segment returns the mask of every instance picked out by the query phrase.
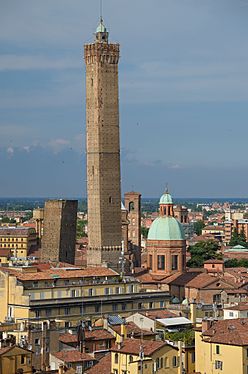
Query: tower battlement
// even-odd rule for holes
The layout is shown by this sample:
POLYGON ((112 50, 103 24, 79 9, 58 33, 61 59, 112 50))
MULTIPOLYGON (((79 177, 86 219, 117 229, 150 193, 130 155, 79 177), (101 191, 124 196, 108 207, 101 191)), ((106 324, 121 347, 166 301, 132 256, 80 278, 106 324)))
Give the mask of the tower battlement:
POLYGON ((93 43, 95 44, 86 44, 84 47, 84 55, 85 63, 88 64, 102 63, 105 64, 118 64, 119 60, 119 56, 120 48, 119 44, 97 43, 93 43))

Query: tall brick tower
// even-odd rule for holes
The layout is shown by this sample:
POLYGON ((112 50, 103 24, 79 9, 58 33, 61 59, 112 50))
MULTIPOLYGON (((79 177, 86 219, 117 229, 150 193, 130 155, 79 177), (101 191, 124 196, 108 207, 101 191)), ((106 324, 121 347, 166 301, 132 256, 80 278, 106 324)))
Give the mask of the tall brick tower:
POLYGON ((88 241, 87 266, 99 266, 107 264, 117 269, 121 250, 121 199, 120 176, 120 153, 119 130, 119 109, 118 76, 119 44, 109 43, 107 30, 101 18, 95 34, 95 39, 94 43, 84 45, 84 55, 86 66, 86 141, 87 163, 87 183, 88 205, 88 241))
POLYGON ((131 246, 131 250, 134 255, 134 261, 135 259, 134 266, 140 266, 141 262, 141 195, 139 192, 135 192, 125 192, 125 208, 127 209, 128 213, 129 224, 128 229, 128 239, 131 246))

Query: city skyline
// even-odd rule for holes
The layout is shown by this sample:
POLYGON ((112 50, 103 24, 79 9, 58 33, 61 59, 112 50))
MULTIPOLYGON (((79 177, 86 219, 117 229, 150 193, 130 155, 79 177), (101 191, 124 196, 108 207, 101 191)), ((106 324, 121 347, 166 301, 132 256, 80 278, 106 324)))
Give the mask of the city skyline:
MULTIPOLYGON (((248 178, 246 157, 248 80, 247 73, 248 52, 245 47, 248 34, 247 20, 248 5, 247 1, 209 1, 205 3, 194 0, 186 2, 157 0, 155 5, 149 1, 119 1, 118 8, 113 0, 104 1, 103 15, 112 40, 120 42, 122 50, 120 65, 120 112, 122 175, 122 196, 126 190, 140 190, 143 196, 159 197, 168 181, 174 196, 193 197, 245 197, 248 178)), ((85 88, 83 61, 83 43, 92 41, 89 30, 94 33, 99 17, 99 1, 84 3, 75 0, 73 9, 67 1, 44 2, 38 6, 26 0, 20 4, 16 1, 5 5, 1 20, 0 91, 0 167, 6 172, 0 188, 0 196, 79 196, 83 193, 82 186, 85 175, 84 136, 85 130, 85 88)))

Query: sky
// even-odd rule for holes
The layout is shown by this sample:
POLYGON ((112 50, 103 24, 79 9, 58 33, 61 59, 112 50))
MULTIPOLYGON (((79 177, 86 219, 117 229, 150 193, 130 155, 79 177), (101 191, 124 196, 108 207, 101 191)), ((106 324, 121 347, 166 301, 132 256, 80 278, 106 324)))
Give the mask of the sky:
MULTIPOLYGON (((110 40, 121 44, 121 58, 119 67, 122 193, 131 190, 140 191, 144 197, 160 197, 168 183, 171 193, 176 197, 248 197, 248 47, 248 0, 103 0, 103 18, 110 34, 110 40)), ((83 58, 83 44, 92 41, 99 19, 99 0, 0 0, 0 165, 1 174, 0 197, 78 197, 86 195, 85 154, 85 70, 83 58)))

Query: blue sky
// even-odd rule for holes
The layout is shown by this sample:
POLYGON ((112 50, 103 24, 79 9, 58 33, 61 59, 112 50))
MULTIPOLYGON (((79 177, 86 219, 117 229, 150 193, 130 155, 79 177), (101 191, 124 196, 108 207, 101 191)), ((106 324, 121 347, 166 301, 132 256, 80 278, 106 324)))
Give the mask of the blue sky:
MULTIPOLYGON (((143 192, 143 196, 156 197, 162 193, 167 181, 174 196, 181 197, 247 197, 248 173, 247 141, 248 137, 248 47, 248 0, 103 0, 103 16, 110 33, 110 39, 121 43, 120 80, 120 106, 122 181, 122 192, 133 189, 143 192)), ((99 0, 44 0, 39 2, 31 0, 2 0, 0 19, 0 166, 2 173, 0 196, 53 196, 64 197, 85 195, 85 159, 84 148, 85 116, 84 103, 85 97, 84 82, 83 44, 92 40, 99 16, 99 0)))

